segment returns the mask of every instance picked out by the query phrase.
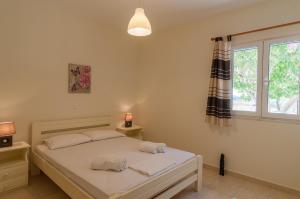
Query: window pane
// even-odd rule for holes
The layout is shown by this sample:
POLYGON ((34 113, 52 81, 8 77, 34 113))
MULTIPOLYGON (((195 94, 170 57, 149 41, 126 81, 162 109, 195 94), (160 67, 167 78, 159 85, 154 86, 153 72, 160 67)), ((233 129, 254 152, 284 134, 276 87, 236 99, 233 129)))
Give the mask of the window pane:
POLYGON ((233 69, 233 105, 232 109, 239 111, 245 111, 256 112, 257 86, 257 79, 258 57, 258 47, 250 47, 252 48, 247 48, 234 50, 233 69))
POLYGON ((279 113, 296 115, 298 110, 299 80, 300 54, 300 42, 294 42, 292 43, 284 43, 274 44, 270 45, 269 60, 269 75, 268 98, 268 112, 273 113, 279 113))

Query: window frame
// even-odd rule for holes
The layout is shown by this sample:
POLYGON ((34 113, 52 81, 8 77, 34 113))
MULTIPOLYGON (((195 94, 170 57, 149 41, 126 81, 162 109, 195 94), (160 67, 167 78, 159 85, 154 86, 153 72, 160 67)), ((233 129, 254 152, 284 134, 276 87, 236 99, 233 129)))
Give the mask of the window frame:
POLYGON ((297 105, 297 113, 296 115, 280 113, 270 113, 268 110, 268 101, 269 71, 269 66, 270 46, 273 44, 287 43, 292 42, 290 43, 296 42, 300 42, 300 37, 299 35, 297 36, 292 36, 281 38, 267 40, 263 41, 263 51, 264 49, 263 58, 263 71, 262 76, 263 74, 262 88, 263 86, 262 93, 262 113, 261 117, 266 118, 282 119, 295 120, 299 120, 300 118, 300 108, 299 104, 300 94, 300 72, 299 74, 298 85, 299 89, 297 105))
MULTIPOLYGON (((282 121, 295 121, 298 123, 300 120, 300 71, 299 74, 299 78, 298 83, 299 87, 299 91, 297 105, 298 103, 297 115, 288 114, 280 113, 272 113, 268 112, 268 89, 269 79, 268 81, 269 75, 269 65, 270 45, 274 44, 300 42, 300 36, 298 33, 297 35, 278 37, 274 39, 263 39, 255 42, 239 43, 233 43, 231 51, 231 86, 233 91, 233 81, 234 67, 233 63, 234 59, 234 51, 238 49, 257 47, 258 51, 258 58, 257 81, 257 91, 256 112, 249 111, 245 111, 233 110, 233 100, 231 102, 231 111, 233 116, 237 116, 262 119, 271 119, 282 121)), ((233 92, 231 94, 232 100, 233 98, 233 92)))
MULTIPOLYGON (((231 87, 233 92, 233 86, 234 68, 234 51, 240 49, 244 49, 256 47, 257 49, 257 85, 256 104, 256 110, 255 112, 249 111, 233 110, 233 100, 231 100, 231 111, 233 115, 244 116, 250 116, 257 117, 261 116, 261 112, 262 108, 261 109, 262 103, 261 101, 262 97, 262 69, 263 59, 262 61, 263 55, 263 44, 262 40, 257 42, 252 42, 241 44, 237 44, 233 46, 232 47, 231 52, 232 50, 231 57, 231 78, 232 76, 231 83, 231 87)), ((233 99, 233 93, 232 91, 231 94, 231 99, 233 99)))

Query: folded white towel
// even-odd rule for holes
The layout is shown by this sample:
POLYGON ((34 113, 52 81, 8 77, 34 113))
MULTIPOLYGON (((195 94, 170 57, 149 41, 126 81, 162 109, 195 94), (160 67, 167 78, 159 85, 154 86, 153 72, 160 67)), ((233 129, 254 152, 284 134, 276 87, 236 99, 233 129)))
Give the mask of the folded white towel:
POLYGON ((156 154, 157 152, 157 145, 155 143, 149 142, 142 142, 139 147, 139 150, 143 152, 151 153, 156 154))
POLYGON ((92 160, 91 165, 91 169, 96 170, 106 170, 121 171, 125 170, 127 167, 127 162, 126 158, 116 156, 112 155, 108 155, 106 156, 102 156, 96 157, 92 160))
POLYGON ((152 153, 154 154, 159 153, 164 153, 166 150, 166 144, 164 143, 155 143, 146 141, 146 142, 141 143, 139 147, 139 150, 143 152, 152 153))
POLYGON ((164 171, 175 165, 176 165, 176 161, 165 157, 157 156, 152 156, 152 157, 143 161, 128 165, 130 166, 128 167, 143 174, 151 176, 164 171))
POLYGON ((164 143, 156 143, 157 147, 157 152, 160 153, 165 153, 166 151, 166 144, 164 143))

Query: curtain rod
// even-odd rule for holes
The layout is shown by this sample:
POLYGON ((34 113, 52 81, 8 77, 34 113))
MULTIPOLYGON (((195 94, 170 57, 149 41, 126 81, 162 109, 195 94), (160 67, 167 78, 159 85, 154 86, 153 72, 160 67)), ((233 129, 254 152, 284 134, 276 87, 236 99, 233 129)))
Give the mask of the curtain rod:
MULTIPOLYGON (((248 34, 252 33, 257 32, 273 29, 287 26, 293 25, 300 24, 300 20, 298 21, 292 22, 278 25, 262 28, 248 31, 237 33, 230 35, 232 37, 248 34)), ((212 41, 217 40, 215 39, 219 37, 217 37, 211 38, 212 41)))

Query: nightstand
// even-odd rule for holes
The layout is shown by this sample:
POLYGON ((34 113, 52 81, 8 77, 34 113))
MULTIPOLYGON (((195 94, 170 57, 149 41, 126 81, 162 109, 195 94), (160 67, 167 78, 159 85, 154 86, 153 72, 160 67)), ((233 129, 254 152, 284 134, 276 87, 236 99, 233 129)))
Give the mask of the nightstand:
POLYGON ((13 146, 9 147, 0 148, 0 193, 6 191, 23 186, 27 185, 28 183, 28 152, 30 147, 31 146, 24 142, 16 142, 12 144, 14 145, 13 146))
POLYGON ((143 130, 143 128, 137 125, 133 125, 132 127, 123 127, 125 126, 117 127, 116 130, 118 131, 125 134, 126 136, 131 137, 138 139, 143 140, 143 134, 142 136, 143 130))

